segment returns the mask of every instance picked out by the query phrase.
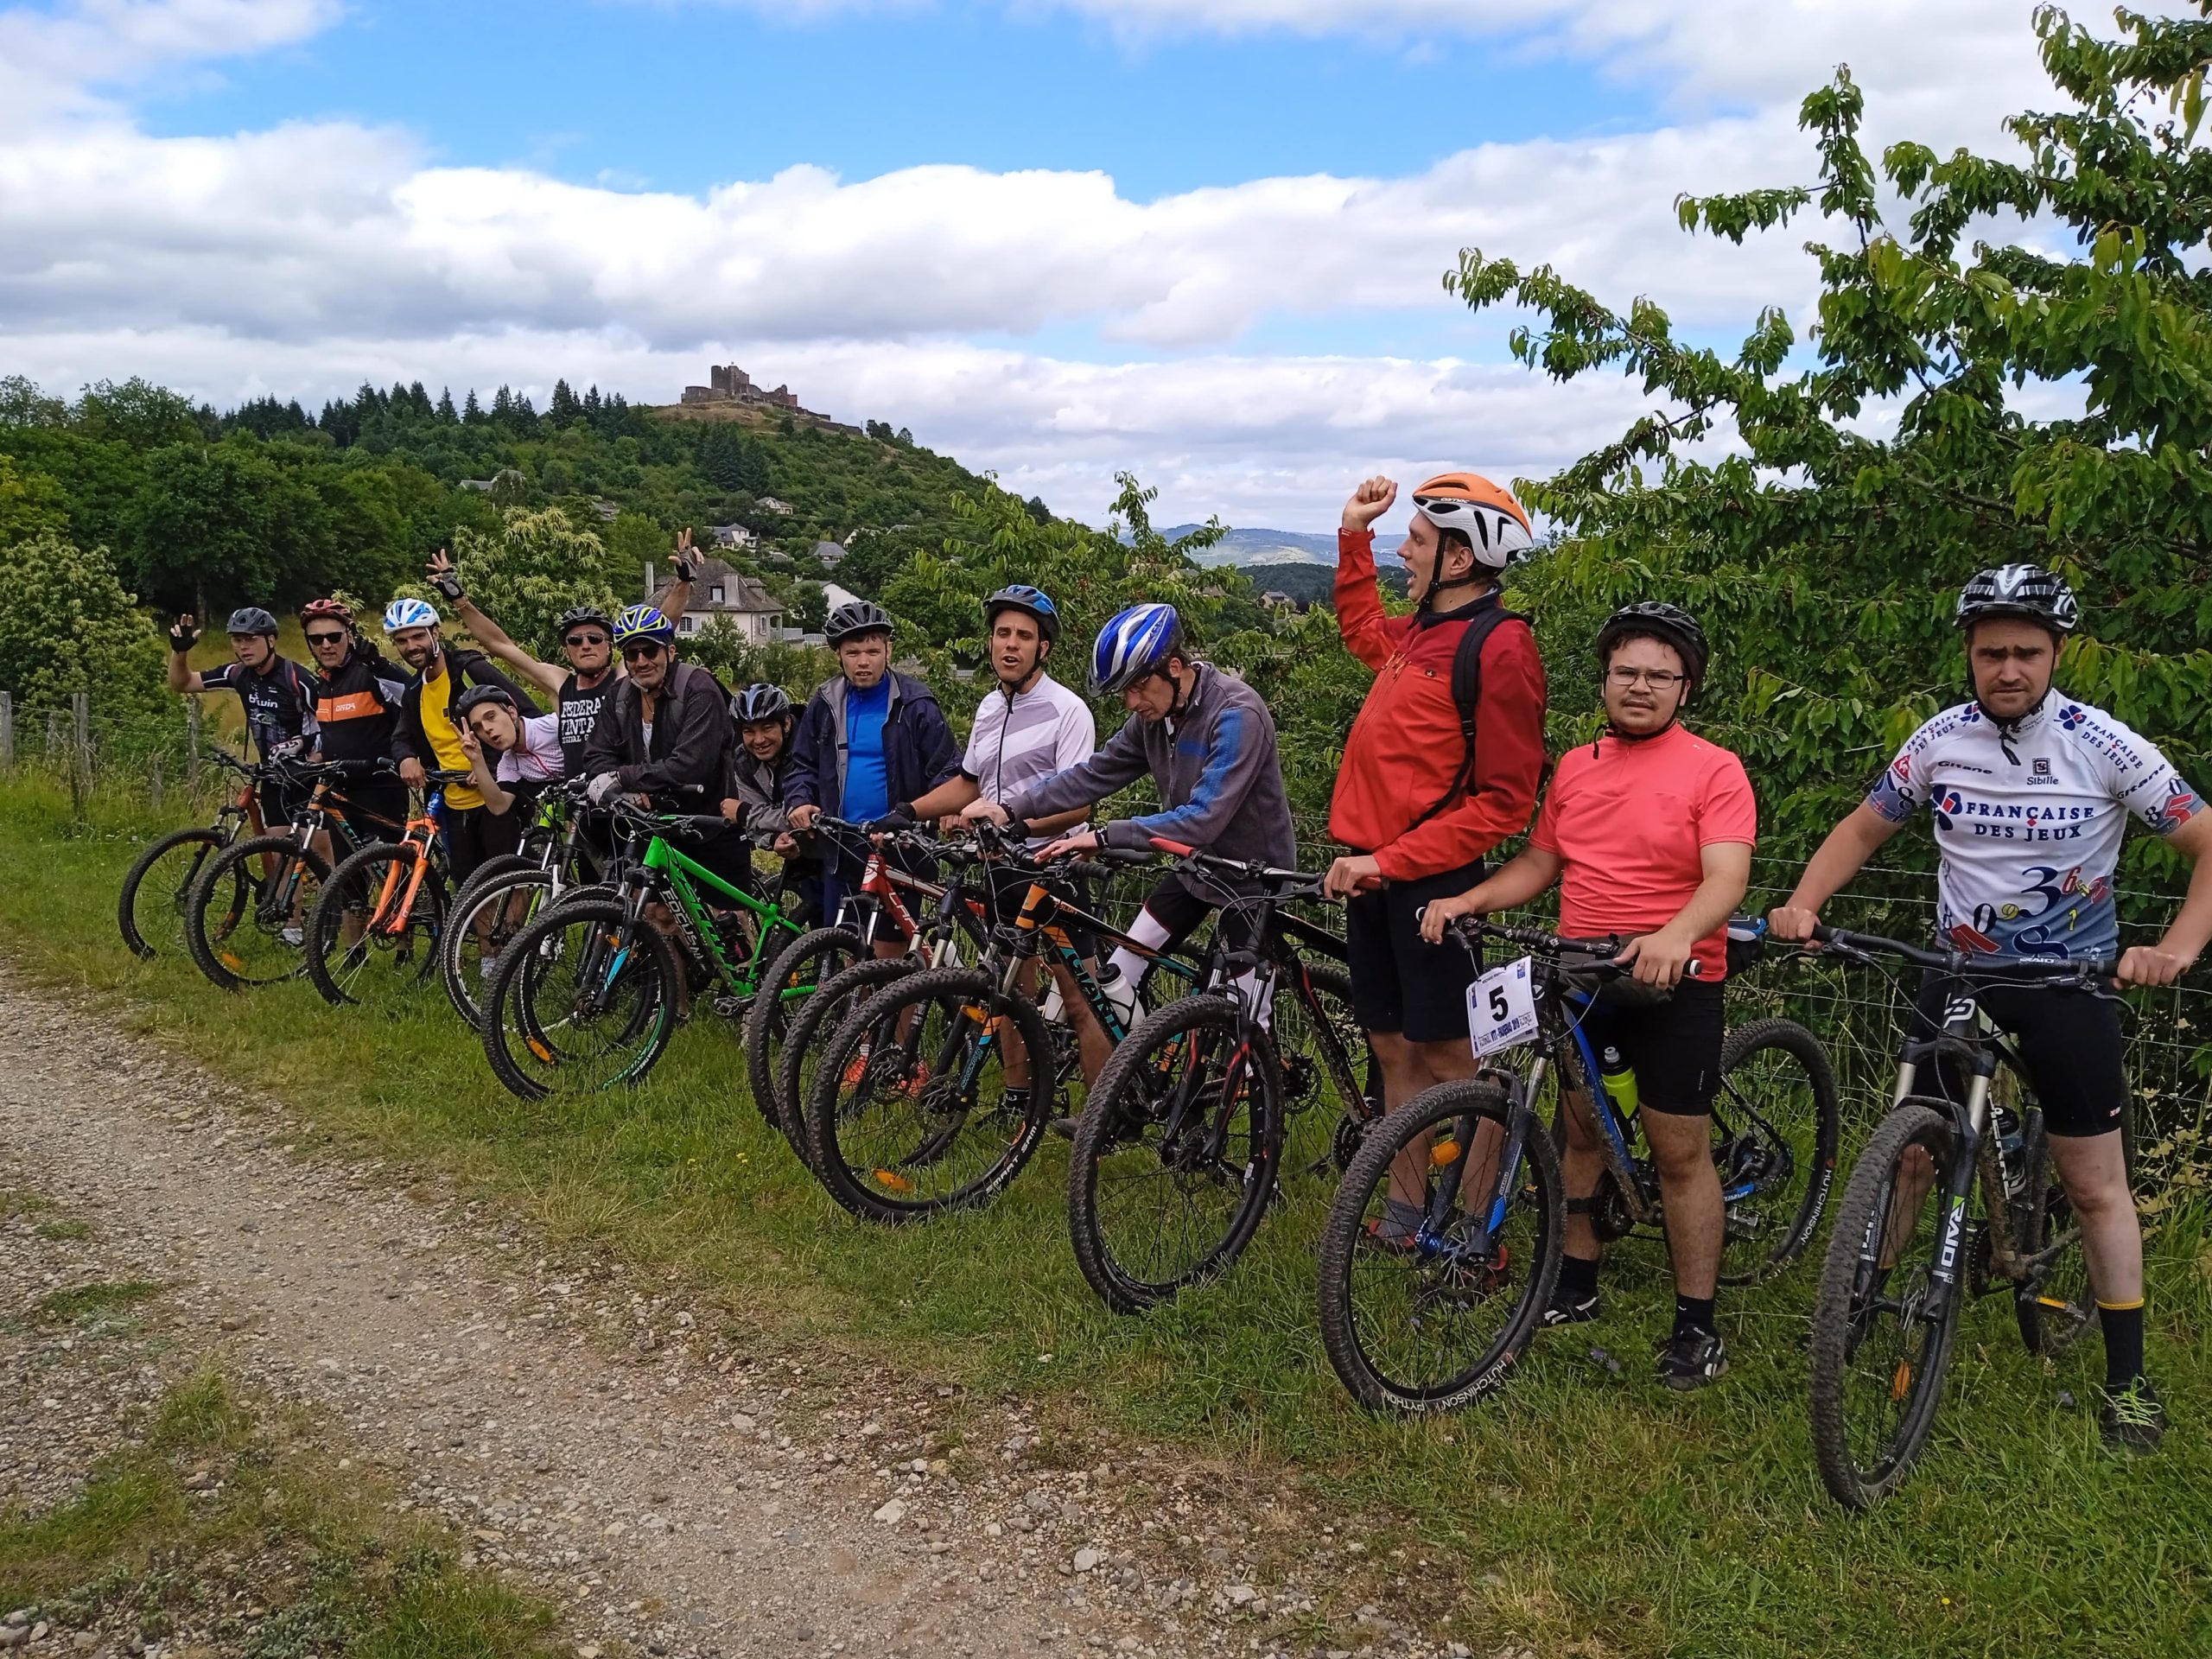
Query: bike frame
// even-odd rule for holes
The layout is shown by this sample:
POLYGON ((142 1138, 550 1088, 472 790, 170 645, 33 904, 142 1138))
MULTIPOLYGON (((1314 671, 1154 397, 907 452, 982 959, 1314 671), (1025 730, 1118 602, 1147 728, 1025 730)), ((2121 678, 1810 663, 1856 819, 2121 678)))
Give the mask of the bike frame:
POLYGON ((771 905, 735 887, 675 849, 664 836, 654 835, 639 867, 647 874, 632 899, 632 919, 644 925, 643 906, 656 890, 665 891, 677 901, 674 908, 680 929, 733 995, 748 995, 757 989, 766 963, 788 939, 778 938, 770 948, 777 929, 795 938, 800 930, 779 906, 771 905), (718 933, 704 915, 705 903, 700 893, 701 887, 752 915, 758 925, 753 950, 741 970, 724 949, 718 933))
POLYGON ((443 836, 443 789, 436 789, 426 798, 423 812, 409 818, 398 846, 410 853, 409 858, 390 861, 374 910, 364 931, 368 933, 391 933, 404 931, 432 862, 433 846, 443 836), (392 902, 404 883, 404 890, 396 906, 392 902))

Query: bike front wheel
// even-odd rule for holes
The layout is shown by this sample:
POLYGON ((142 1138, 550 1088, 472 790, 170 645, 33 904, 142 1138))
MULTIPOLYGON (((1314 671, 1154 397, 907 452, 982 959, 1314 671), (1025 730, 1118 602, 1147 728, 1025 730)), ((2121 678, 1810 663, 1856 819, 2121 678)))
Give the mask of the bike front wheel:
POLYGON ((308 921, 305 960, 308 977, 325 999, 334 1005, 386 1003, 424 983, 437 969, 446 910, 443 882, 436 868, 423 868, 424 854, 416 843, 372 844, 343 861, 325 884, 308 921))
POLYGON ((1460 1080, 1432 1086, 1370 1128, 1339 1187, 1325 1223, 1319 1250, 1319 1319, 1325 1350, 1353 1397, 1371 1408, 1422 1413, 1456 1408, 1480 1399, 1503 1385, 1529 1344, 1552 1292, 1563 1246, 1565 1202, 1559 1159, 1549 1138, 1530 1114, 1520 1114, 1518 1156, 1505 1200, 1497 1204, 1498 1164, 1515 1128, 1505 1092, 1489 1080, 1460 1080))
POLYGON ((793 1027, 828 982, 850 965, 861 947, 858 933, 848 928, 830 927, 810 930, 790 939, 763 975, 761 986, 747 1011, 742 1033, 748 1084, 754 1103, 765 1119, 789 1139, 801 1138, 797 1108, 780 1092, 779 1081, 786 1040, 793 1027))
POLYGON ((665 1051, 676 1025, 680 968, 674 950, 664 935, 617 899, 577 899, 554 906, 522 931, 502 954, 483 1006, 482 1037, 487 1058, 504 1085, 524 1099, 603 1090, 642 1081, 665 1051))
POLYGON ((1274 1045, 1228 997, 1200 996, 1179 1000, 1145 1017, 1117 1046, 1089 1096, 1074 1141, 1069 1178, 1069 1228, 1078 1264, 1095 1292, 1116 1313, 1139 1313, 1226 1271, 1254 1236, 1275 1191, 1283 1145, 1283 1087, 1274 1045))
POLYGON ((185 938, 194 963, 218 987, 232 991, 296 977, 302 969, 306 914, 330 872, 326 860, 289 836, 266 836, 239 840, 209 859, 187 899, 185 938))
POLYGON ((1791 1020, 1771 1018, 1729 1030, 1722 1046, 1720 1085, 1712 1109, 1713 1154, 1726 1211, 1720 1281, 1730 1285, 1751 1284, 1777 1274, 1802 1253, 1817 1230, 1833 1186, 1840 1131, 1840 1096, 1828 1054, 1811 1032, 1791 1020))
POLYGON ((863 1219, 896 1224, 989 1202, 1033 1156, 1052 1109, 1052 1045, 1035 1003, 1001 994, 988 977, 969 969, 944 968, 908 974, 860 1004, 826 1043, 805 1117, 811 1166, 833 1198, 863 1219))
POLYGON ((177 830, 156 841, 141 854, 124 878, 118 904, 118 927, 128 948, 142 959, 186 950, 187 900, 191 889, 207 864, 225 845, 225 836, 215 830, 202 826, 177 830))
POLYGON ((1948 1117, 1930 1103, 1908 1099, 1881 1122, 1851 1173, 1828 1244, 1815 1306, 1810 1356, 1810 1408, 1815 1450, 1823 1484, 1838 1503, 1855 1511, 1870 1508, 1900 1484, 1931 1432, 1964 1299, 1965 1217, 1953 1228, 1944 1211, 1960 1146, 1948 1117), (1948 1286, 1937 1277, 1947 1249, 1950 1257, 1948 1286))

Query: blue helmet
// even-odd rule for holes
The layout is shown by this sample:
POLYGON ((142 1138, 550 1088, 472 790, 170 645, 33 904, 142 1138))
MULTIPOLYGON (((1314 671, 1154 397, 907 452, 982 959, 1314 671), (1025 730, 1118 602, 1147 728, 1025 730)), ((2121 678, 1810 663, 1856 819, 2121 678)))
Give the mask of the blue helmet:
POLYGON ((1056 643, 1062 628, 1054 602, 1042 590, 1032 585, 1017 583, 1005 587, 992 594, 982 602, 986 628, 992 626, 1001 610, 1014 608, 1031 615, 1037 623, 1041 638, 1049 643, 1056 643))
POLYGON ((665 645, 672 643, 676 636, 676 626, 658 607, 649 605, 633 605, 624 609, 616 619, 612 631, 613 645, 619 649, 634 641, 653 641, 665 645))
POLYGON ((439 614, 427 601, 416 598, 403 598, 391 601, 384 613, 383 626, 387 634, 419 627, 437 627, 440 623, 439 614))
POLYGON ((1164 671, 1170 658, 1184 652, 1183 628, 1175 608, 1164 603, 1148 602, 1132 606, 1116 614, 1101 629, 1095 645, 1091 680, 1094 690, 1105 695, 1117 694, 1141 679, 1164 671))

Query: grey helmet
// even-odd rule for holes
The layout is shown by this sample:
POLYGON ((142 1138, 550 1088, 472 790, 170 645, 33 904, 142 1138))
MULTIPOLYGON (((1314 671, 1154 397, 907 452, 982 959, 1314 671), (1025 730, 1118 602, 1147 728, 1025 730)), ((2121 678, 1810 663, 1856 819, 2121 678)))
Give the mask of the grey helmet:
POLYGON ((878 605, 868 600, 853 600, 839 605, 830 613, 824 624, 824 638, 833 647, 847 638, 874 632, 893 634, 895 626, 890 615, 878 605))
POLYGON ((1981 620, 2011 616, 2037 622, 2062 636, 2071 634, 2079 626, 2079 606, 2072 588, 2063 579, 2040 566, 2023 562, 1984 570, 1967 582, 1959 594, 1955 614, 1955 625, 1963 629, 1981 620))

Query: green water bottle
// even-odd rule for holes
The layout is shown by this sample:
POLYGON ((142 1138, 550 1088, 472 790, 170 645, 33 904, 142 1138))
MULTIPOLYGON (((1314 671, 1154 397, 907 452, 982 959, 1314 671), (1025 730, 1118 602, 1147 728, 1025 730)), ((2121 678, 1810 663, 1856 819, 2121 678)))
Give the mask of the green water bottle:
POLYGON ((1608 1045, 1599 1051, 1599 1081, 1618 1116, 1624 1119, 1635 1116, 1638 1103, 1637 1084, 1634 1070, 1617 1047, 1608 1045))

